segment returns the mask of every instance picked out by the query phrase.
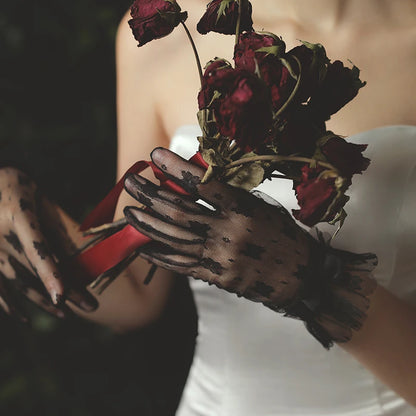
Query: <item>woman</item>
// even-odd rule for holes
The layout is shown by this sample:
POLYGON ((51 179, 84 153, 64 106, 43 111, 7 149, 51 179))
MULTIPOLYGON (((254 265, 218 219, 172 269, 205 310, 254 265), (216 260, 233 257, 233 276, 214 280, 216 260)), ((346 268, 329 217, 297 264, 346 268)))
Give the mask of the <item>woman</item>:
MULTIPOLYGON (((412 415, 416 404, 414 378, 416 367, 413 351, 416 345, 415 308, 392 294, 393 290, 405 297, 408 287, 400 274, 414 273, 401 266, 383 283, 392 284, 388 291, 379 286, 370 299, 370 308, 363 328, 347 342, 327 352, 306 332, 300 322, 283 318, 259 304, 250 302, 199 282, 193 282, 200 318, 198 344, 193 368, 178 414, 182 416, 200 414, 309 414, 412 415), (411 404, 407 404, 382 383, 388 384, 411 404), (358 358, 368 372, 351 357, 358 358)), ((382 139, 382 146, 374 145, 374 156, 389 174, 397 172, 390 163, 411 154, 415 128, 391 127, 360 135, 359 133, 382 126, 415 125, 415 104, 411 87, 416 61, 413 53, 416 42, 416 4, 409 0, 397 5, 368 0, 365 4, 357 1, 314 1, 252 0, 255 26, 281 35, 291 49, 300 38, 325 45, 329 57, 345 61, 349 58, 362 69, 362 76, 368 83, 357 98, 328 123, 328 128, 340 134, 355 135, 356 142, 382 139), (393 159, 386 150, 394 139, 400 142, 393 159)), ((198 80, 192 56, 184 33, 178 29, 170 36, 137 51, 125 17, 120 26, 117 41, 119 143, 118 177, 136 160, 146 159, 153 148, 159 146, 167 147, 181 125, 194 125, 196 120, 198 80)), ((100 309, 85 316, 121 330, 136 328, 158 318, 167 300, 175 277, 172 273, 159 268, 150 285, 141 285, 149 267, 146 261, 139 259, 100 298, 100 309)), ((375 251, 386 265, 392 262, 382 251, 396 249, 403 258, 394 263, 411 259, 407 248, 416 234, 407 207, 399 213, 400 228, 389 220, 387 230, 379 231, 385 218, 375 215, 377 222, 368 228, 363 227, 359 214, 365 203, 340 233, 339 247, 351 251, 375 251), (381 244, 394 238, 400 230, 404 249, 395 244, 381 244)), ((31 228, 14 226, 13 231, 25 243, 20 251, 10 246, 10 239, 4 239, 2 247, 29 268, 33 265, 51 293, 61 294, 63 290, 59 279, 52 278, 56 266, 30 254, 28 262, 24 254, 31 251, 33 239, 31 228)), ((218 35, 195 38, 203 63, 217 55, 231 60, 233 39, 218 35)), ((415 206, 408 191, 414 183, 411 162, 405 162, 407 170, 395 179, 404 186, 398 194, 404 207, 415 206)), ((364 214, 369 218, 373 212, 394 215, 401 208, 383 191, 379 191, 380 204, 364 214), (381 204, 392 206, 391 210, 379 210, 381 204)), ((207 2, 181 1, 181 7, 189 12, 188 26, 193 29, 207 2)), ((189 133, 182 129, 176 135, 181 143, 191 140, 196 130, 191 127, 189 133)), ((121 218, 124 206, 132 204, 132 199, 125 195, 120 201, 116 218, 121 218)), ((12 277, 14 272, 6 255, 3 273, 12 277)), ((61 212, 57 210, 70 231, 76 226, 61 212)), ((281 201, 286 194, 285 190, 278 192, 278 199, 289 208, 291 201, 281 201)), ((4 218, 4 235, 8 235, 11 220, 4 218)), ((19 224, 33 222, 34 218, 21 217, 19 224)), ((179 152, 178 139, 174 138, 172 143, 179 152)), ((384 186, 389 175, 376 184, 384 186)), ((42 242, 44 237, 37 235, 36 242, 42 242)), ((16 207, 21 198, 15 193, 16 207)), ((24 185, 17 180, 15 189, 24 185)), ((79 237, 71 231, 76 243, 79 237)), ((365 190, 366 172, 363 176, 365 190)))

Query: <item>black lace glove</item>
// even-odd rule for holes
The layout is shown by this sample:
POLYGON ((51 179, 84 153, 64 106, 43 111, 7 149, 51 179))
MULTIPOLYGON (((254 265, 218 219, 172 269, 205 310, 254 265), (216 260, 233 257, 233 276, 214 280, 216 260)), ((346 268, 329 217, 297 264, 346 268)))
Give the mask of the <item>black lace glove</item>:
POLYGON ((376 263, 376 257, 371 254, 356 254, 334 249, 313 238, 296 224, 287 210, 269 197, 261 198, 256 195, 213 180, 202 185, 203 169, 188 162, 168 150, 159 148, 153 151, 152 160, 167 176, 191 194, 192 198, 183 197, 161 188, 138 175, 128 176, 125 186, 128 192, 147 208, 125 207, 125 214, 128 222, 141 232, 155 240, 143 248, 141 256, 159 266, 206 281, 228 291, 256 302, 261 302, 268 307, 287 316, 302 319, 311 333, 328 349, 334 341, 345 342, 351 338, 353 329, 358 330, 365 318, 369 302, 367 296, 375 289, 375 281, 369 276, 376 263), (199 204, 197 199, 207 202, 213 209, 199 204))
POLYGON ((71 312, 64 302, 65 298, 83 310, 90 311, 97 307, 97 301, 85 288, 73 282, 69 283, 56 262, 74 248, 68 246, 72 243, 67 235, 65 227, 60 221, 51 203, 39 195, 36 184, 24 173, 14 167, 2 167, 0 172, 0 306, 7 314, 16 316, 22 320, 27 320, 23 309, 21 299, 25 297, 53 315, 63 317, 71 312))

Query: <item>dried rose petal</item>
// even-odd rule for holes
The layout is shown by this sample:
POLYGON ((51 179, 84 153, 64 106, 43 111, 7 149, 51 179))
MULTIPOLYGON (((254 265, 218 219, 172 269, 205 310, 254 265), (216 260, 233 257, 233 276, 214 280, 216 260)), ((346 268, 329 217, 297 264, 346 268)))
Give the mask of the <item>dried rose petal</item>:
POLYGON ((203 87, 198 98, 200 109, 207 108, 213 112, 218 129, 222 135, 235 140, 242 149, 249 151, 256 148, 265 141, 272 124, 272 112, 270 92, 266 84, 255 75, 248 71, 232 68, 224 60, 217 60, 210 64, 204 74, 203 87))
MULTIPOLYGON (((209 32, 215 32, 225 34, 235 34, 239 10, 239 3, 235 0, 213 0, 208 5, 205 13, 200 20, 197 26, 198 33, 205 34, 209 32)), ((242 10, 240 29, 242 31, 252 31, 252 8, 251 4, 248 0, 243 3, 245 6, 242 10)))
POLYGON ((284 55, 285 45, 283 41, 275 35, 269 34, 262 34, 254 32, 248 32, 241 35, 238 43, 235 48, 234 57, 236 68, 245 69, 254 73, 258 70, 263 81, 270 87, 274 111, 277 111, 285 102, 291 93, 296 83, 296 82, 290 75, 288 70, 282 63, 279 57, 284 55))
POLYGON ((135 0, 131 8, 131 13, 132 19, 128 22, 133 32, 135 39, 139 42, 138 46, 142 46, 152 40, 161 38, 171 33, 176 26, 182 21, 186 20, 187 15, 186 12, 181 12, 181 8, 175 0, 135 0))
POLYGON ((326 76, 323 82, 312 96, 309 105, 310 109, 317 115, 324 120, 328 120, 330 116, 338 111, 350 101, 358 94, 359 89, 366 84, 359 79, 359 70, 355 67, 351 68, 345 67, 341 61, 335 61, 328 66, 326 76))
POLYGON ((334 136, 329 139, 326 142, 321 148, 322 153, 326 156, 329 162, 333 165, 345 176, 351 176, 354 174, 361 173, 369 167, 370 160, 362 155, 362 153, 367 147, 367 145, 350 143, 338 136, 334 136))
POLYGON ((295 188, 297 198, 300 209, 298 210, 292 210, 293 216, 307 226, 312 226, 321 221, 329 221, 334 218, 324 218, 326 212, 333 201, 337 194, 334 183, 336 179, 332 178, 322 179, 318 177, 322 170, 321 168, 311 168, 306 164, 302 169, 302 178, 300 183, 295 188))

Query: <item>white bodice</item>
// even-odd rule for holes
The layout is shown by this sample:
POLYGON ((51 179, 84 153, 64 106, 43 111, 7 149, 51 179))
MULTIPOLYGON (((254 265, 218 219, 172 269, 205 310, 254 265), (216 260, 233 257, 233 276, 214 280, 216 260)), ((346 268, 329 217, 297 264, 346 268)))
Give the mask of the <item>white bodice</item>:
MULTIPOLYGON (((199 320, 197 343, 193 364, 177 416, 278 416, 282 415, 323 416, 376 416, 380 415, 415 416, 416 411, 384 385, 347 353, 336 346, 327 352, 306 330, 302 322, 283 317, 260 304, 251 302, 197 280, 191 279, 199 320)), ((348 214, 345 224, 333 242, 333 246, 356 252, 375 252, 380 259, 374 275, 378 282, 401 297, 416 303, 416 220, 413 216, 416 210, 416 126, 388 126, 369 131, 347 138, 353 143, 369 143, 365 155, 371 159, 370 168, 362 175, 355 175, 349 193, 351 198, 345 207, 348 214)), ((171 149, 187 159, 194 154, 198 145, 196 138, 200 133, 198 126, 182 126, 172 139, 171 149)), ((260 189, 284 205, 289 211, 297 206, 290 181, 277 179, 261 185, 260 189)), ((335 227, 325 224, 318 229, 332 233, 335 227)))

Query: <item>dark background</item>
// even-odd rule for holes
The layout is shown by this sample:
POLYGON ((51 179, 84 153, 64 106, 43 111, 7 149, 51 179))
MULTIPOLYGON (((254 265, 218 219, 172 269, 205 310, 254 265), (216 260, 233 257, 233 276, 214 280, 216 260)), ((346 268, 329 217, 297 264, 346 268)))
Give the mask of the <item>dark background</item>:
MULTIPOLYGON (((31 174, 49 197, 56 201, 77 220, 81 220, 112 186, 115 178, 116 142, 114 41, 118 22, 130 5, 130 1, 88 0, 61 0, 9 1, 1 0, 0 19, 0 163, 15 163, 31 174)), ((40 414, 81 416, 100 415, 172 415, 176 407, 191 358, 195 328, 195 316, 186 281, 179 277, 174 299, 161 322, 145 330, 117 336, 106 329, 75 318, 65 321, 60 321, 30 306, 32 324, 26 327, 0 315, 0 414, 7 416, 40 414)))

